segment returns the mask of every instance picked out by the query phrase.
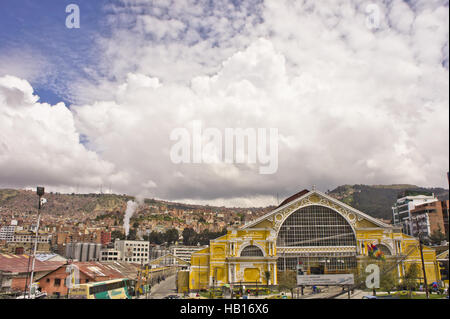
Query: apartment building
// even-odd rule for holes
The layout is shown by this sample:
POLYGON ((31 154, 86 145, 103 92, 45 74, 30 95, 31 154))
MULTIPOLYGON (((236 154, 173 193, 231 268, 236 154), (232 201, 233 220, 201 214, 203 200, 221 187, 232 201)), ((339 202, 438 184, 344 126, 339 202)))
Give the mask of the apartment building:
POLYGON ((425 192, 420 193, 418 192, 406 191, 401 194, 392 208, 393 216, 393 220, 394 226, 401 226, 403 233, 408 235, 412 235, 412 218, 411 211, 415 209, 419 205, 430 203, 438 201, 438 199, 433 194, 425 192))
POLYGON ((116 240, 114 244, 114 249, 118 251, 120 255, 122 261, 133 263, 139 263, 147 264, 149 260, 149 241, 123 240, 116 240))
POLYGON ((417 237, 420 230, 423 236, 430 237, 434 232, 439 231, 448 236, 448 211, 449 201, 447 200, 445 201, 436 201, 422 204, 415 206, 415 208, 411 210, 411 215, 414 222, 411 224, 412 235, 417 237), (415 222, 417 219, 417 223, 415 222))

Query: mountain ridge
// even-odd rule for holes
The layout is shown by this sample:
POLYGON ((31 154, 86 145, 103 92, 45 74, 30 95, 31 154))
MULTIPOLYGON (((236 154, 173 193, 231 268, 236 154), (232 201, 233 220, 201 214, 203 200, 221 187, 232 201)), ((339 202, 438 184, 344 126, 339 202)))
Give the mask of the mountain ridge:
MULTIPOLYGON (((427 188, 409 184, 372 185, 358 184, 350 185, 346 183, 326 192, 330 196, 343 202, 373 217, 390 220, 392 216, 391 208, 400 193, 407 190, 434 193, 441 200, 448 199, 449 195, 448 189, 437 187, 427 188)), ((58 214, 64 211, 71 215, 78 212, 82 212, 95 215, 99 214, 124 212, 127 201, 135 199, 133 196, 116 194, 73 194, 48 193, 44 196, 49 200, 45 210, 51 213, 58 214)), ((13 211, 30 212, 35 209, 37 199, 34 191, 28 190, 6 188, 0 190, 0 211, 13 211)), ((205 205, 187 204, 156 199, 145 198, 144 202, 149 208, 153 205, 162 206, 166 209, 197 210, 224 212, 231 211, 268 211, 276 206, 256 207, 248 207, 244 208, 236 207, 231 208, 205 205)))

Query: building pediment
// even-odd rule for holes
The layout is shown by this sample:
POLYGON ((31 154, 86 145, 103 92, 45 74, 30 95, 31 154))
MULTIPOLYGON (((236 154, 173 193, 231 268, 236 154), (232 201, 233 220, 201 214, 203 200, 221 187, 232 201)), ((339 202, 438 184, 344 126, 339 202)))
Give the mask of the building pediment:
POLYGON ((241 229, 262 228, 272 228, 277 232, 287 217, 299 209, 307 206, 316 205, 327 207, 336 211, 344 217, 354 229, 361 228, 391 228, 391 226, 380 221, 352 207, 317 190, 307 192, 303 191, 301 196, 299 196, 283 205, 253 221, 242 226, 241 229))

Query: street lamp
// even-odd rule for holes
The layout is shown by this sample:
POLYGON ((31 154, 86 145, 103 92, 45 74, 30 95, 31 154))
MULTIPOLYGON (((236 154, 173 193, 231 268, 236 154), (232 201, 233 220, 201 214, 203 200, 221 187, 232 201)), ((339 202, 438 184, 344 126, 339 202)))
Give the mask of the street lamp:
POLYGON ((38 236, 39 226, 41 214, 41 199, 45 192, 44 187, 37 187, 37 191, 36 192, 39 198, 38 205, 38 217, 35 234, 35 240, 33 253, 32 258, 32 268, 30 277, 29 292, 29 299, 31 299, 31 295, 33 283, 34 271, 36 253, 38 240, 38 236))

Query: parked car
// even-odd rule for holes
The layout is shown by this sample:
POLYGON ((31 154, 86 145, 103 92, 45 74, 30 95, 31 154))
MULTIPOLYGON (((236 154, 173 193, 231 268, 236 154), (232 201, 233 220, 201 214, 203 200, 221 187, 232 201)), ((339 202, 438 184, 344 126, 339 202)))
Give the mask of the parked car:
POLYGON ((181 297, 177 295, 169 295, 167 296, 166 296, 162 299, 180 299, 181 297))

